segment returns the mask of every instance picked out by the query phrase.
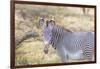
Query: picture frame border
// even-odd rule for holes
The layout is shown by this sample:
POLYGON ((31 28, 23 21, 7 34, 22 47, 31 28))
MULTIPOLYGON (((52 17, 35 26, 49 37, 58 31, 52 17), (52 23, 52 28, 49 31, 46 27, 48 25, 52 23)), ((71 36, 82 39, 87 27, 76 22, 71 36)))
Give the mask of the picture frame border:
POLYGON ((89 64, 96 63, 96 12, 97 14, 96 9, 96 5, 85 5, 81 4, 83 5, 79 4, 72 4, 58 3, 44 2, 29 1, 21 1, 11 0, 10 3, 10 68, 12 69, 19 68, 23 68, 38 67, 53 66, 68 65, 84 64, 89 64), (26 4, 33 5, 31 4, 36 5, 46 5, 55 6, 59 6, 68 7, 66 6, 71 7, 83 7, 90 8, 94 8, 94 24, 95 22, 94 27, 94 34, 95 32, 94 39, 94 61, 90 61, 80 62, 76 62, 64 63, 60 63, 46 64, 39 64, 29 65, 25 65, 15 66, 15 4, 26 4))

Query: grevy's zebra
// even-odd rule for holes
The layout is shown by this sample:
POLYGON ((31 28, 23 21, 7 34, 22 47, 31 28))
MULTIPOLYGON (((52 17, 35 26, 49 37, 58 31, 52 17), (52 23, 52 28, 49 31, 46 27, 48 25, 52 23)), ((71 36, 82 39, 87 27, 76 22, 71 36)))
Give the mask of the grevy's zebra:
POLYGON ((68 59, 85 59, 89 61, 92 61, 93 57, 94 52, 93 54, 94 45, 93 42, 94 44, 94 33, 92 32, 72 32, 68 30, 66 30, 66 29, 55 24, 55 21, 51 20, 50 21, 46 21, 46 24, 44 20, 44 19, 41 18, 39 21, 39 24, 42 30, 44 45, 45 43, 44 52, 46 53, 48 52, 48 48, 50 44, 54 47, 52 48, 55 48, 59 57, 61 58, 62 62, 67 62, 68 59))

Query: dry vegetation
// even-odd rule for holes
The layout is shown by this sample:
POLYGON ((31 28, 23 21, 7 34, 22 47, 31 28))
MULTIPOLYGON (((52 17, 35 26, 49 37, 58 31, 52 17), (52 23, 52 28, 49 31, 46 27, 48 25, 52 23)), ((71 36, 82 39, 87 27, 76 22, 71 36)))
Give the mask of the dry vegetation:
MULTIPOLYGON (((82 8, 72 7, 64 7, 48 6, 32 5, 28 5, 22 4, 24 5, 16 4, 15 9, 16 7, 15 14, 15 38, 17 39, 24 35, 23 33, 26 33, 30 31, 33 31, 39 35, 41 35, 41 31, 38 25, 38 20, 41 16, 42 17, 46 19, 54 19, 58 25, 64 26, 66 28, 74 32, 83 31, 94 31, 94 10, 93 8, 89 8, 89 9, 88 13, 83 14, 82 8)), ((37 64, 54 63, 60 63, 60 59, 59 58, 56 54, 56 51, 50 46, 49 54, 45 55, 43 51, 44 46, 40 36, 36 36, 38 37, 31 37, 27 39, 26 39, 22 42, 20 44, 16 45, 16 57, 15 62, 16 60, 16 65, 22 65, 33 64, 37 64)))

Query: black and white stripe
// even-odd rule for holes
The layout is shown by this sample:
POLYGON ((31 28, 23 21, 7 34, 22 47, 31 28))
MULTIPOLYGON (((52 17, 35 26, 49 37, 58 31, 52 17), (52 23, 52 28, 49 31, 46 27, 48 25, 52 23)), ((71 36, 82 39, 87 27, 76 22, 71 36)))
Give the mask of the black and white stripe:
MULTIPOLYGON (((58 51, 58 53, 60 56, 63 62, 64 60, 62 59, 65 59, 65 56, 67 61, 69 59, 66 57, 70 57, 70 55, 73 59, 74 58, 76 54, 76 57, 77 55, 81 55, 85 58, 84 59, 92 60, 94 53, 93 51, 94 47, 94 33, 90 32, 73 32, 67 29, 65 29, 65 28, 55 24, 56 23, 52 20, 48 21, 47 22, 48 26, 47 24, 48 27, 50 23, 54 23, 52 24, 51 24, 53 28, 51 29, 53 30, 50 30, 52 34, 51 39, 49 43, 50 45, 51 43, 52 47, 58 51), (74 54, 74 57, 71 56, 73 56, 74 54)), ((46 29, 42 30, 43 31, 46 29)), ((45 35, 44 37, 46 38, 45 35)), ((78 56, 79 57, 81 56, 78 56)))
POLYGON ((57 25, 53 27, 52 34, 53 35, 51 39, 50 43, 53 47, 54 48, 56 49, 57 42, 58 44, 59 42, 63 37, 63 34, 66 30, 66 32, 70 32, 70 33, 72 32, 64 28, 57 25))
MULTIPOLYGON (((87 34, 86 36, 79 38, 80 37, 74 38, 71 39, 72 42, 69 43, 73 43, 74 46, 68 46, 66 45, 68 51, 71 52, 76 52, 80 50, 82 50, 83 54, 86 59, 92 59, 93 55, 93 46, 90 46, 94 44, 91 44, 91 42, 94 42, 92 41, 90 42, 89 40, 90 43, 88 43, 87 38, 88 38, 87 34)), ((62 27, 58 26, 54 26, 53 30, 52 31, 52 38, 50 43, 53 47, 54 48, 56 49, 57 45, 58 44, 62 41, 64 37, 62 36, 65 34, 66 34, 66 32, 70 34, 71 35, 73 34, 73 36, 75 35, 72 33, 75 33, 73 32, 71 32, 67 30, 62 27)), ((67 40, 69 40, 68 38, 67 40)), ((67 36, 68 35, 66 35, 66 36, 67 36)), ((92 38, 92 40, 93 40, 93 39, 92 38)), ((66 41, 65 40, 65 42, 66 42, 66 41)), ((68 45, 69 45, 69 44, 68 43, 68 45)))

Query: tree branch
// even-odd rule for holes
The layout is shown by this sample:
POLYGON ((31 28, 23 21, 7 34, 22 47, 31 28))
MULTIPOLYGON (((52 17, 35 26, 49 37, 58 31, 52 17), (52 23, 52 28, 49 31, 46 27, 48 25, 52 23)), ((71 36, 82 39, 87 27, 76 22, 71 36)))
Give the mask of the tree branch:
POLYGON ((25 40, 32 37, 38 37, 39 36, 36 32, 32 31, 27 32, 24 33, 20 36, 15 38, 15 44, 16 46, 23 42, 25 40))

